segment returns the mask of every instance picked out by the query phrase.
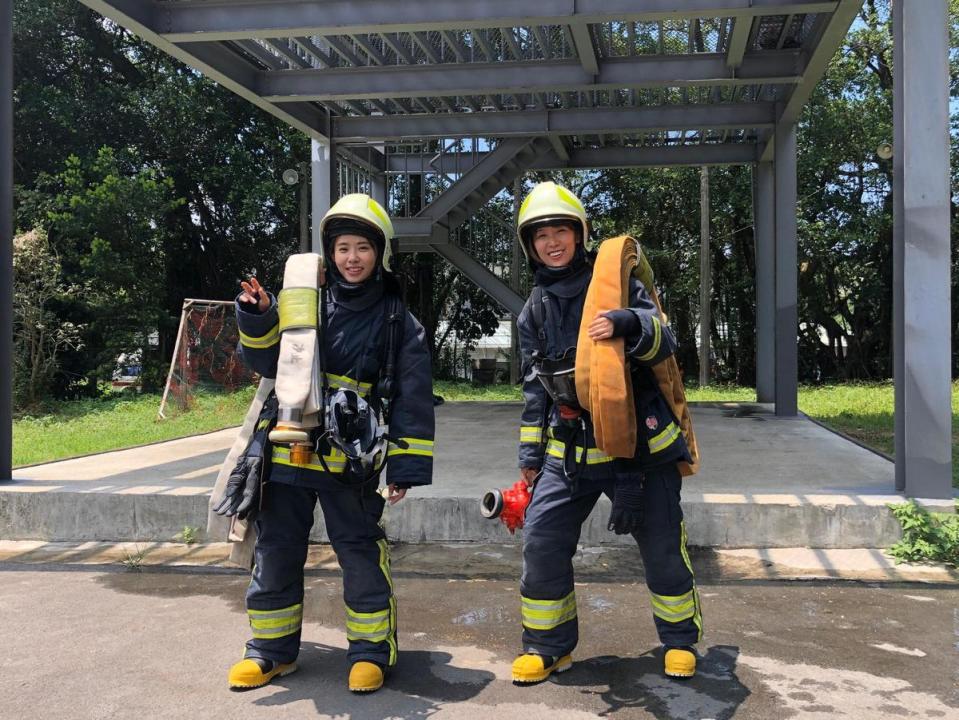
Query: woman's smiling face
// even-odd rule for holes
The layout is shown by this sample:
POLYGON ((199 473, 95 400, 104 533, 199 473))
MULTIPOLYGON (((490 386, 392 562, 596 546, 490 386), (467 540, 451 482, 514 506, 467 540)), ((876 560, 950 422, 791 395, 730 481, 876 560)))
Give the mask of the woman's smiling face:
POLYGON ((356 235, 345 234, 338 236, 335 240, 333 248, 334 262, 341 275, 347 282, 355 284, 361 283, 371 276, 375 268, 376 262, 376 249, 371 241, 364 237, 356 235))
POLYGON ((534 250, 540 261, 548 267, 559 268, 569 265, 573 261, 577 239, 576 231, 568 225, 544 225, 535 229, 532 242, 534 250))

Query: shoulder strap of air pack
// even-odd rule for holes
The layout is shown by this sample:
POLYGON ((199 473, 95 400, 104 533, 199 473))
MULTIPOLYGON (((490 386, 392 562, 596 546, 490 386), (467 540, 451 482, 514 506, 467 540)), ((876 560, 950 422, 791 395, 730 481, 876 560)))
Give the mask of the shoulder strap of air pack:
POLYGON ((384 307, 384 322, 385 340, 381 357, 379 376, 373 393, 377 406, 385 401, 387 417, 385 418, 388 424, 389 403, 395 392, 395 381, 398 353, 401 345, 405 321, 405 307, 397 295, 391 293, 386 296, 384 307))
POLYGON ((546 335, 545 326, 546 320, 545 316, 546 312, 545 307, 546 300, 543 288, 539 285, 535 285, 532 290, 530 298, 530 317, 539 347, 540 353, 546 353, 546 335))

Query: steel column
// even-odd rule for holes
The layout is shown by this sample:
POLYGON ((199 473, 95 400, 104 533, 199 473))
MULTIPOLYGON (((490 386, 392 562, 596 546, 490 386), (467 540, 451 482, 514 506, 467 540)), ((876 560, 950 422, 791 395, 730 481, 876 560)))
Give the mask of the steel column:
POLYGON ((700 171, 701 178, 700 197, 701 212, 700 225, 701 233, 700 256, 700 337, 699 360, 699 386, 708 386, 710 374, 710 361, 711 289, 712 285, 709 234, 710 221, 709 184, 709 174, 708 167, 704 166, 700 171))
POLYGON ((902 479, 907 496, 929 498, 952 498, 951 471, 951 409, 950 210, 948 34, 949 22, 946 0, 901 3, 894 14, 894 32, 897 36, 895 64, 895 101, 896 209, 900 216, 894 225, 897 267, 894 294, 902 307, 895 312, 896 394, 896 451, 897 480, 902 479))
POLYGON ((12 476, 12 405, 13 341, 13 203, 13 0, 0 0, 0 309, 0 406, 0 481, 10 480, 12 476))
POLYGON ((771 403, 775 401, 776 353, 776 336, 775 327, 776 305, 775 268, 775 170, 772 163, 758 163, 753 170, 753 202, 756 281, 757 352, 756 357, 756 389, 758 402, 771 403))
POLYGON ((796 213, 797 209, 796 140, 796 127, 792 124, 778 126, 775 132, 775 280, 775 396, 776 414, 780 416, 795 416, 798 411, 798 287, 796 213))
POLYGON ((332 144, 324 144, 312 138, 311 143, 311 162, 312 184, 311 210, 312 224, 312 252, 323 254, 323 246, 320 231, 320 221, 331 206, 336 195, 335 182, 335 151, 332 144))

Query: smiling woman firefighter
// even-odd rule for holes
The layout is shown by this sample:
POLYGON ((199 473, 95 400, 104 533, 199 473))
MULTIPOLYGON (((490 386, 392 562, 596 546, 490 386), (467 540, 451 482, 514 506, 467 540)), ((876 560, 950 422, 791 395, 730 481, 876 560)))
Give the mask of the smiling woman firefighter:
POLYGON ((318 255, 306 253, 289 258, 279 301, 252 277, 236 300, 242 355, 251 367, 266 378, 276 378, 276 391, 264 403, 251 444, 228 483, 225 497, 215 509, 223 515, 241 514, 257 506, 254 574, 245 598, 253 638, 247 642, 245 656, 229 671, 229 686, 236 689, 258 687, 295 670, 300 644, 304 596, 304 568, 315 503, 319 501, 328 536, 342 568, 351 692, 371 692, 382 686, 385 672, 397 662, 396 611, 387 541, 379 523, 386 501, 377 490, 379 475, 386 465, 389 503, 400 501, 409 488, 431 483, 434 429, 430 359, 422 327, 400 302, 390 268, 393 225, 383 208, 366 194, 343 196, 324 217, 320 225, 328 272, 318 255), (268 476, 260 498, 255 497, 263 476, 268 476))
POLYGON ((678 409, 667 400, 659 372, 676 350, 675 339, 653 299, 654 290, 645 286, 621 260, 621 249, 636 249, 636 242, 626 236, 605 242, 598 258, 589 248, 589 229, 583 204, 570 190, 549 181, 536 186, 522 204, 518 218, 518 236, 534 274, 535 287, 518 319, 523 362, 525 403, 520 430, 519 462, 521 478, 534 488, 524 524, 521 599, 523 653, 513 662, 512 677, 516 684, 534 684, 570 668, 579 636, 572 564, 582 525, 603 492, 613 501, 608 528, 618 534, 632 533, 642 554, 655 624, 664 650, 665 674, 674 677, 690 677, 695 673, 696 657, 693 647, 703 634, 700 607, 688 554, 680 504, 681 466, 687 470, 694 464, 695 444, 683 399, 678 409), (607 454, 600 439, 619 449, 607 454))

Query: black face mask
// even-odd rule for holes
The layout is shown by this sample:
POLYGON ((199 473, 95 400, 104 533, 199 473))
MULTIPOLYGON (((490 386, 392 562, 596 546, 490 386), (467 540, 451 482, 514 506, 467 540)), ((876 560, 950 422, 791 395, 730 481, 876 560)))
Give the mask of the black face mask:
POLYGON ((589 258, 582 244, 578 243, 572 260, 568 265, 558 268, 549 267, 543 264, 537 264, 534 274, 534 280, 537 285, 547 287, 559 281, 569 278, 578 277, 590 267, 589 258))

